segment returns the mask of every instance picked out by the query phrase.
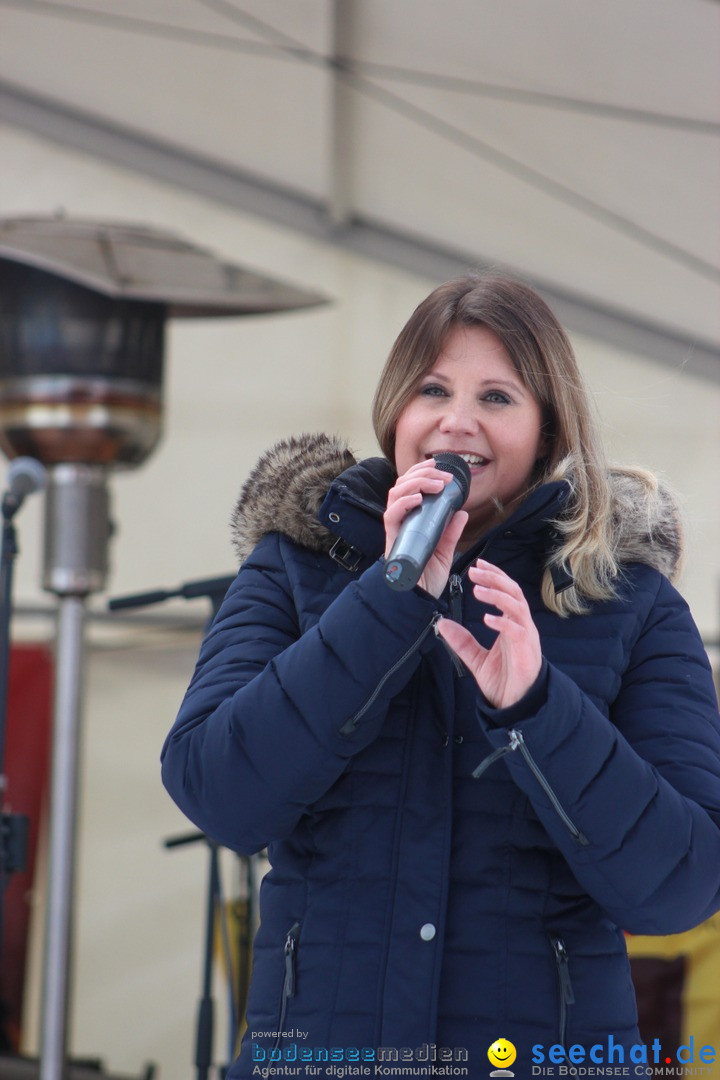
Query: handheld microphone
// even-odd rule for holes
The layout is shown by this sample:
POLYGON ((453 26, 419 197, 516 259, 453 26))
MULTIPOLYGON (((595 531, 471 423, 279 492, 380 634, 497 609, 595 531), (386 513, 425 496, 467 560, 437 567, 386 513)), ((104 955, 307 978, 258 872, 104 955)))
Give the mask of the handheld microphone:
POLYGON ((385 579, 391 588, 401 591, 408 591, 417 584, 451 517, 465 502, 469 492, 471 477, 469 466, 459 455, 451 453, 439 453, 434 456, 436 467, 450 473, 453 478, 440 493, 424 495, 421 505, 409 512, 401 526, 385 565, 385 579))

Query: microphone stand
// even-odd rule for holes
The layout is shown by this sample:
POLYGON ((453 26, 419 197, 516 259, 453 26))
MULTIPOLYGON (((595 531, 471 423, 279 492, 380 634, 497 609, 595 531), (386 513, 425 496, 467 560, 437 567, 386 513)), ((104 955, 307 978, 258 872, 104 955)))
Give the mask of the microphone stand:
POLYGON ((108 603, 109 610, 117 611, 132 608, 148 606, 174 598, 180 597, 187 599, 206 597, 210 599, 212 609, 211 620, 216 615, 225 594, 234 580, 234 575, 192 581, 170 590, 160 589, 152 590, 147 592, 110 599, 108 603))
MULTIPOLYGON (((215 1003, 211 993, 212 981, 215 920, 221 898, 218 844, 201 832, 191 834, 165 840, 165 845, 168 849, 204 840, 210 851, 206 908, 202 987, 202 995, 198 1006, 195 1048, 195 1062, 197 1080, 208 1080, 212 1061, 215 1015, 215 1003)), ((209 597, 212 609, 211 620, 217 613, 223 598, 235 576, 226 576, 190 582, 171 590, 159 589, 109 600, 108 608, 115 611, 151 605, 176 597, 188 598, 209 597)))
POLYGON ((197 1071, 197 1080, 208 1080, 212 1061, 212 1050, 214 1034, 215 1004, 211 991, 212 983, 215 922, 216 913, 221 899, 218 845, 202 833, 200 832, 165 840, 164 846, 169 849, 199 841, 206 841, 210 854, 206 907, 204 955, 203 960, 202 995, 198 1006, 194 1063, 197 1071))
MULTIPOLYGON (((208 1080, 212 1063, 212 1051, 214 1038, 215 1002, 212 996, 212 983, 216 917, 223 901, 220 878, 219 845, 203 833, 198 831, 164 840, 164 847, 170 849, 204 841, 209 849, 209 867, 206 900, 205 931, 201 996, 197 1009, 195 1049, 196 1080, 208 1080)), ((240 961, 232 997, 230 1041, 234 1047, 244 1015, 250 972, 250 956, 254 935, 259 923, 253 900, 258 888, 256 856, 238 856, 246 871, 247 905, 242 925, 238 933, 240 947, 240 961)), ((223 1080, 230 1063, 226 1067, 219 1066, 219 1080, 223 1080)), ((234 978, 230 969, 228 979, 234 978)))

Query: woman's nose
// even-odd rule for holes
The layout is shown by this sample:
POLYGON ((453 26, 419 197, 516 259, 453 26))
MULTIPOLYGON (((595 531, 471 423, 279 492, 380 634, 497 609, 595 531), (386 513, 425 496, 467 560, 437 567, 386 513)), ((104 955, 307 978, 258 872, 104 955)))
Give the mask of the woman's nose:
POLYGON ((455 397, 447 401, 447 406, 442 412, 439 423, 440 431, 447 432, 477 433, 479 426, 479 417, 473 403, 455 397))

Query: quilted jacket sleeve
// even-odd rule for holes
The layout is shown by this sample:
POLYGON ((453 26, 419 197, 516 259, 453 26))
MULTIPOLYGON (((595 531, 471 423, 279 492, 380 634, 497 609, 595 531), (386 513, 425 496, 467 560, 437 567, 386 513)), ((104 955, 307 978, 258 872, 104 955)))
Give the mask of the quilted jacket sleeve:
POLYGON ((505 759, 517 784, 527 793, 541 821, 566 858, 579 882, 622 928, 634 933, 671 934, 698 924, 720 907, 720 727, 712 678, 699 635, 682 598, 666 580, 657 575, 656 594, 634 646, 609 721, 566 674, 549 664, 541 703, 531 694, 524 715, 522 701, 510 711, 481 707, 481 721, 493 745, 507 748, 505 759))
POLYGON ((331 603, 316 625, 301 635, 283 558, 281 537, 274 533, 263 540, 240 571, 202 645, 197 668, 162 752, 162 778, 173 799, 193 822, 215 840, 238 851, 253 852, 290 833, 301 816, 340 777, 350 758, 368 745, 379 733, 390 698, 400 690, 417 665, 423 642, 433 643, 431 630, 437 602, 419 589, 401 595, 388 589, 379 562, 349 584, 331 603))

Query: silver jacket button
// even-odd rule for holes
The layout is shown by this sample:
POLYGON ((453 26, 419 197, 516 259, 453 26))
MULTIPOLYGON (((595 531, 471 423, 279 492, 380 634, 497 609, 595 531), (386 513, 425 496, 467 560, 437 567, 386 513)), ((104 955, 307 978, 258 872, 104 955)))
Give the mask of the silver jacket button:
POLYGON ((431 923, 425 923, 420 930, 420 936, 423 941, 432 941, 436 934, 436 927, 431 923))

